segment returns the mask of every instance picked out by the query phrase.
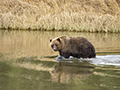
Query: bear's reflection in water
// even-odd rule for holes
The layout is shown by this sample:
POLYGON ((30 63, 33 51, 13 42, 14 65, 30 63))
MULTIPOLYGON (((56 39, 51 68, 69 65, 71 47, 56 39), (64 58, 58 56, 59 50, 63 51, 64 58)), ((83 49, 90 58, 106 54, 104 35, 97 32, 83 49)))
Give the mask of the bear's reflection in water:
POLYGON ((92 70, 94 67, 90 65, 90 63, 86 61, 83 60, 81 63, 79 60, 62 60, 64 61, 60 62, 56 65, 55 64, 54 70, 53 70, 49 73, 51 73, 51 81, 55 82, 66 83, 78 83, 76 82, 80 83, 82 82, 81 80, 87 79, 87 77, 93 73, 92 70))

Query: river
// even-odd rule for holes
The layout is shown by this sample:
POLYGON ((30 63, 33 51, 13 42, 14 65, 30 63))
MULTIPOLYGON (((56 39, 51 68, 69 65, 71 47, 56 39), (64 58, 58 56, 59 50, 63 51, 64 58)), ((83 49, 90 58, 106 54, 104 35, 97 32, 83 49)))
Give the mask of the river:
POLYGON ((0 30, 0 90, 120 90, 120 35, 118 34, 104 33, 91 33, 73 32, 69 32, 39 31, 24 31, 12 30, 0 30), (54 52, 49 45, 49 40, 56 37, 61 35, 74 36, 84 36, 90 40, 93 44, 95 46, 96 52, 96 58, 90 58, 92 59, 84 58, 86 59, 79 58, 81 59, 73 58, 73 57, 68 59, 58 60, 59 54, 58 52, 54 52))

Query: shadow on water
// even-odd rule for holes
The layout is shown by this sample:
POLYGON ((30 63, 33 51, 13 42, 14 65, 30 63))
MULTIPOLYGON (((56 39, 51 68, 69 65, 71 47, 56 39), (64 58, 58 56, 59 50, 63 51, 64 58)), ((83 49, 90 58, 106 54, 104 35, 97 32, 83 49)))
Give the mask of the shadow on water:
POLYGON ((65 32, 54 32, 26 31, 0 31, 0 90, 115 90, 120 90, 120 45, 120 36, 117 34, 103 34, 87 33, 65 32), (87 59, 78 59, 74 58, 62 60, 60 61, 55 60, 59 54, 55 52, 49 47, 49 39, 61 35, 75 36, 79 35, 86 36, 94 45, 96 49, 97 54, 97 58, 87 59))

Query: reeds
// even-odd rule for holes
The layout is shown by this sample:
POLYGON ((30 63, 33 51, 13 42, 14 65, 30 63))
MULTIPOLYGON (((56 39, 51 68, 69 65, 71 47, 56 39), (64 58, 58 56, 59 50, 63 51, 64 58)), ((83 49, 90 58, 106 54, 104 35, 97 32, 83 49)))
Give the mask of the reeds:
POLYGON ((116 1, 112 0, 86 0, 88 1, 80 0, 36 0, 5 0, 3 1, 1 0, 0 13, 0 28, 11 29, 28 29, 35 30, 33 29, 40 30, 58 30, 65 31, 63 30, 72 31, 76 31, 95 32, 116 32, 116 33, 120 32, 120 2, 117 0, 116 1))

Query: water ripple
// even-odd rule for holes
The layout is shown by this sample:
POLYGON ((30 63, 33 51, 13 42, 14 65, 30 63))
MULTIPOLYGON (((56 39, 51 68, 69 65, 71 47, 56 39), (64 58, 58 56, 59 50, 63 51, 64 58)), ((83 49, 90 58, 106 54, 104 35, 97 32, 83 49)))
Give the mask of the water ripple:
POLYGON ((91 62, 91 64, 98 65, 108 65, 119 66, 120 68, 120 55, 106 55, 104 56, 98 56, 95 58, 89 59, 87 60, 91 62))
POLYGON ((107 55, 103 56, 96 56, 96 58, 90 58, 92 59, 86 58, 85 59, 79 58, 81 59, 71 57, 67 59, 63 57, 59 56, 55 58, 56 61, 61 62, 66 62, 71 63, 75 60, 79 60, 79 62, 86 61, 87 61, 91 64, 98 65, 96 66, 103 65, 110 65, 120 67, 120 55, 107 55))

